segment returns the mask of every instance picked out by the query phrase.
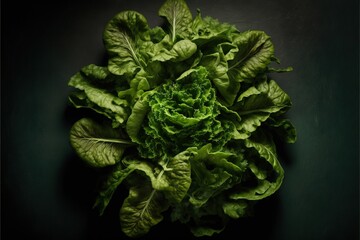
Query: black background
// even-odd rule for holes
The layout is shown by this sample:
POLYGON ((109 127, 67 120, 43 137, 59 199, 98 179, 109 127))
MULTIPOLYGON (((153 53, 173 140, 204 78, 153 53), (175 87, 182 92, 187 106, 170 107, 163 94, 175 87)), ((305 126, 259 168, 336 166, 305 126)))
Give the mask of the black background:
MULTIPOLYGON (((124 10, 137 10, 147 18, 151 27, 162 23, 156 12, 163 1, 82 0, 48 1, 8 1, 2 1, 1 10, 1 221, 1 239, 17 239, 23 236, 36 239, 128 239, 119 231, 118 212, 123 196, 118 192, 103 216, 99 217, 92 209, 95 186, 100 173, 83 165, 74 155, 68 141, 69 128, 82 113, 67 106, 67 97, 70 90, 67 86, 68 79, 82 67, 91 63, 100 64, 104 61, 104 49, 102 43, 102 33, 105 23, 118 12, 124 10)), ((281 67, 293 66, 294 72, 272 75, 279 84, 292 98, 293 106, 288 115, 298 131, 298 142, 278 149, 285 172, 284 184, 276 194, 258 204, 253 218, 237 220, 231 223, 222 234, 216 236, 212 239, 247 239, 306 240, 359 239, 359 5, 357 0, 301 0, 251 0, 221 0, 188 0, 188 4, 195 16, 196 8, 201 9, 203 16, 208 15, 236 25, 239 30, 257 29, 262 30, 272 37, 277 57, 281 60, 281 67)), ((153 228, 144 239, 193 239, 186 228, 179 224, 169 224, 166 220, 153 228)))

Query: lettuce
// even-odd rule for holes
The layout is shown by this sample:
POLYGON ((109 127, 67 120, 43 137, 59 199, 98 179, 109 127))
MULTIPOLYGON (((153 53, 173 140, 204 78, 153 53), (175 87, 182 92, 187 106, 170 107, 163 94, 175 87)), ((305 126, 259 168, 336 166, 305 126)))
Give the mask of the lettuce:
POLYGON ((96 119, 84 118, 77 121, 70 130, 70 144, 79 157, 92 167, 105 168, 108 175, 99 189, 93 206, 103 214, 119 185, 127 186, 129 193, 121 205, 120 220, 122 232, 131 237, 139 237, 149 232, 152 227, 164 219, 163 212, 169 212, 170 220, 187 224, 194 236, 211 236, 224 230, 229 220, 249 216, 256 202, 273 194, 280 188, 285 174, 278 158, 275 138, 290 143, 296 142, 296 129, 285 116, 292 104, 290 98, 268 73, 291 71, 291 68, 277 69, 269 66, 273 62, 278 63, 270 36, 262 31, 252 30, 241 32, 233 25, 221 22, 211 17, 202 17, 199 10, 194 18, 184 0, 166 0, 159 10, 159 16, 165 20, 163 26, 150 28, 145 17, 136 11, 123 11, 115 15, 105 27, 103 37, 109 60, 105 66, 89 65, 84 67, 70 78, 68 84, 72 89, 68 100, 75 108, 89 108, 100 116, 96 119))

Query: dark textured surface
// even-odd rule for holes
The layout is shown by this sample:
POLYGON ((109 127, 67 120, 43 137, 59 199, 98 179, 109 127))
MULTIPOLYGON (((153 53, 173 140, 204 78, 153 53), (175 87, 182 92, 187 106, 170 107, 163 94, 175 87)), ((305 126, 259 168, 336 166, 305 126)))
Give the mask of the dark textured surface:
MULTIPOLYGON (((36 1, 6 1, 2 4, 1 131, 1 239, 17 239, 23 235, 27 238, 80 240, 91 239, 126 239, 119 229, 118 212, 122 196, 118 193, 103 216, 99 217, 92 209, 95 182, 100 173, 84 166, 75 156, 68 143, 69 128, 81 113, 68 107, 66 103, 69 90, 67 86, 68 79, 83 66, 92 63, 100 64, 105 56, 101 38, 104 25, 113 15, 122 10, 137 10, 145 15, 152 27, 160 23, 157 11, 163 1, 124 1, 118 0, 84 1, 75 0, 58 2, 40 3, 36 1)), ((187 0, 191 10, 200 8, 202 13, 237 25, 240 30, 255 29, 263 30, 272 37, 282 67, 293 66, 294 72, 272 76, 292 98, 293 106, 288 115, 298 131, 298 141, 279 150, 285 173, 284 183, 278 193, 258 204, 253 218, 232 222, 221 235, 217 235, 213 239, 265 239, 288 240, 307 239, 326 240, 359 239, 359 28, 358 1, 264 0, 232 0, 214 1, 187 0)), ((164 221, 153 229, 145 239, 193 239, 184 226, 164 221)))

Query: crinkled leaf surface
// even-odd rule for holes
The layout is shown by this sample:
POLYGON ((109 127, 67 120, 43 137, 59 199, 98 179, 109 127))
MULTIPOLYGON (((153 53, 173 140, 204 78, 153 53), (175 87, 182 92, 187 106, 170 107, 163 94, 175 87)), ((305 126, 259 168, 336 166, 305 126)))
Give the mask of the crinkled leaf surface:
POLYGON ((216 19, 209 16, 202 17, 199 10, 197 15, 194 19, 191 26, 192 29, 191 40, 195 42, 197 45, 202 46, 205 44, 208 44, 212 42, 225 42, 230 41, 233 33, 239 33, 235 26, 224 22, 220 22, 216 19))
POLYGON ((122 231, 128 236, 133 237, 139 237, 145 234, 149 231, 151 227, 157 224, 162 221, 163 217, 161 213, 165 211, 169 206, 162 192, 156 190, 152 188, 151 182, 147 179, 140 176, 136 176, 138 177, 132 179, 130 188, 129 195, 124 201, 121 208, 120 213, 120 222, 122 231))
POLYGON ((180 153, 173 157, 170 157, 165 164, 157 179, 157 181, 154 187, 155 188, 165 192, 166 198, 172 203, 177 203, 181 202, 187 193, 191 183, 191 167, 189 159, 193 154, 195 150, 193 149, 189 149, 180 153))
POLYGON ((150 40, 148 33, 149 29, 146 18, 140 13, 133 11, 123 11, 114 16, 108 23, 106 26, 103 34, 104 44, 111 57, 109 60, 109 70, 116 75, 132 75, 141 69, 145 65, 142 61, 138 46, 145 41, 150 40))
POLYGON ((252 187, 240 187, 241 191, 231 194, 230 198, 235 199, 239 199, 258 200, 262 199, 271 195, 278 190, 282 183, 284 175, 284 171, 278 159, 276 148, 272 139, 272 136, 266 132, 262 131, 257 131, 255 135, 250 138, 245 140, 245 144, 247 148, 254 149, 257 154, 260 158, 258 164, 249 164, 250 169, 256 178, 256 185, 252 187))
POLYGON ((253 132, 265 121, 273 114, 278 114, 283 113, 289 109, 292 104, 289 97, 279 86, 274 80, 266 81, 268 80, 263 80, 255 86, 251 87, 245 91, 239 96, 237 104, 234 105, 233 109, 240 115, 241 119, 240 125, 236 128, 242 133, 244 138, 248 138, 252 132, 253 132))
POLYGON ((189 191, 189 201, 195 206, 199 207, 206 203, 209 199, 218 193, 232 187, 236 183, 240 180, 243 172, 245 170, 244 165, 231 163, 228 158, 235 156, 233 153, 227 152, 212 151, 212 145, 208 144, 198 150, 197 155, 191 159, 192 175, 193 183, 189 191))
POLYGON ((274 54, 274 47, 270 37, 264 31, 252 30, 241 32, 232 24, 221 22, 211 17, 202 17, 199 10, 194 20, 185 0, 165 0, 158 13, 165 21, 163 25, 150 28, 144 16, 136 11, 124 11, 117 14, 105 26, 103 38, 108 58, 107 66, 89 65, 83 68, 70 79, 69 85, 75 89, 68 98, 74 107, 91 109, 109 122, 101 124, 90 119, 83 119, 73 125, 70 138, 72 145, 80 157, 94 167, 106 167, 111 170, 101 187, 94 205, 102 214, 120 184, 124 183, 129 188, 129 193, 122 205, 120 212, 121 230, 130 237, 141 237, 163 219, 162 213, 170 207, 172 219, 188 224, 194 236, 210 236, 222 232, 229 220, 249 215, 254 202, 274 194, 280 186, 285 175, 276 153, 275 137, 289 143, 296 142, 296 132, 294 127, 284 115, 291 106, 290 98, 275 81, 268 79, 268 73, 290 72, 291 68, 273 68, 268 65, 273 61, 280 63, 274 54))
POLYGON ((233 36, 232 42, 237 46, 238 52, 234 55, 234 59, 229 62, 229 69, 228 73, 229 77, 239 82, 252 81, 257 75, 266 71, 268 65, 271 61, 273 57, 274 53, 274 49, 273 45, 269 36, 262 31, 249 30, 233 36))
POLYGON ((72 146, 80 157, 90 165, 96 167, 102 167, 115 164, 120 161, 126 147, 130 146, 131 144, 130 140, 124 139, 123 135, 119 129, 115 129, 110 125, 103 125, 99 124, 93 120, 88 118, 83 118, 75 123, 71 129, 70 134, 70 142, 72 146))
POLYGON ((288 143, 295 143, 297 138, 297 133, 295 128, 289 119, 269 119, 269 121, 267 121, 267 125, 268 125, 273 128, 274 131, 277 136, 281 139, 288 143))
POLYGON ((93 84, 91 80, 90 80, 80 72, 71 77, 68 85, 79 90, 70 96, 70 100, 75 106, 80 107, 87 107, 91 108, 113 120, 113 121, 119 125, 124 123, 128 116, 128 101, 119 98, 107 89, 99 87, 93 84))

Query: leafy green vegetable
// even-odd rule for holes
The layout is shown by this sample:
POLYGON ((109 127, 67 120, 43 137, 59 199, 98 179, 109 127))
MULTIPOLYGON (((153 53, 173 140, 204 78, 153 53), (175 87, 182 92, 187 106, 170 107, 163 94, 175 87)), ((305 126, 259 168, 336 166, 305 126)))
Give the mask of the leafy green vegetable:
POLYGON ((73 147, 81 158, 85 160, 89 165, 97 167, 102 167, 110 165, 113 165, 119 161, 120 161, 126 147, 133 145, 132 142, 122 137, 123 134, 117 129, 115 129, 108 125, 101 125, 91 119, 87 118, 83 118, 74 124, 71 130, 70 141, 73 147))
POLYGON ((143 236, 164 219, 163 213, 169 211, 172 220, 187 224, 194 236, 210 236, 222 232, 229 220, 249 216, 256 202, 272 195, 279 189, 284 178, 284 172, 277 153, 276 138, 288 143, 296 143, 296 129, 285 116, 292 104, 290 98, 269 74, 291 71, 291 67, 278 69, 270 66, 272 62, 279 63, 270 37, 264 31, 252 30, 241 32, 233 25, 221 22, 209 16, 203 17, 199 10, 194 18, 184 0, 166 0, 157 12, 164 20, 164 25, 150 28, 145 17, 136 11, 122 11, 115 15, 105 27, 103 35, 104 43, 108 56, 108 63, 104 66, 89 64, 71 77, 68 84, 73 90, 69 96, 69 101, 74 107, 90 109, 99 115, 98 121, 85 117, 75 122, 70 131, 70 142, 78 156, 91 166, 110 170, 99 191, 93 207, 103 214, 118 188, 122 183, 130 190, 120 208, 120 221, 122 232, 131 237, 143 236))
POLYGON ((188 27, 190 23, 191 25, 192 19, 192 15, 187 5, 184 0, 168 0, 160 7, 159 12, 159 16, 166 18, 167 22, 170 27, 170 33, 172 41, 172 42, 176 42, 175 41, 178 36, 181 38, 185 38, 186 36, 189 31, 188 27))
POLYGON ((127 235, 131 237, 137 237, 141 236, 145 234, 149 231, 151 227, 157 224, 162 221, 163 217, 161 213, 168 208, 168 204, 165 199, 162 193, 152 188, 151 183, 147 182, 146 180, 140 181, 141 177, 133 181, 130 188, 129 196, 125 199, 120 211, 120 220, 122 231, 127 235))

